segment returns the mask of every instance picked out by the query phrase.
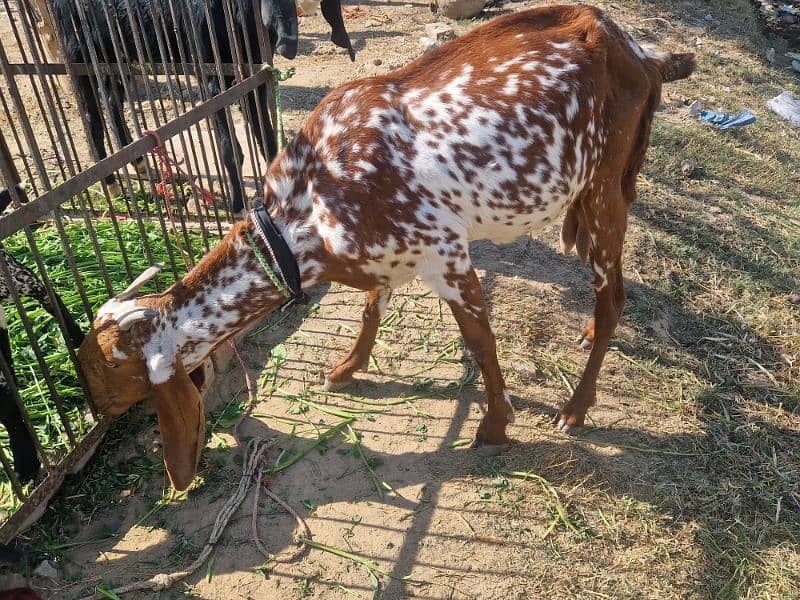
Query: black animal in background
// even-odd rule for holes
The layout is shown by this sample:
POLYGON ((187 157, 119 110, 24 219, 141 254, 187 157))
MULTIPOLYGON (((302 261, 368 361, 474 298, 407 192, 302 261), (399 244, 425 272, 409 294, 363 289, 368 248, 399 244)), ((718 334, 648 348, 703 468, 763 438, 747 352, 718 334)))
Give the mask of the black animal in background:
MULTIPOLYGON (((4 373, 0 369, 0 421, 5 427, 8 433, 14 468, 19 478, 23 483, 33 479, 39 470, 40 463, 32 437, 22 418, 19 408, 15 401, 4 373)), ((17 260, 0 245, 0 253, 5 261, 16 290, 19 295, 33 298, 39 302, 44 309, 57 318, 57 310, 63 315, 69 338, 68 342, 74 348, 78 348, 84 337, 84 333, 69 312, 60 297, 56 296, 56 306, 51 302, 44 285, 30 269, 17 260)), ((5 311, 0 306, 0 352, 13 373, 13 361, 5 311)), ((0 271, 0 302, 11 301, 8 283, 0 271)), ((0 213, 4 210, 10 201, 10 195, 7 189, 1 189, 0 194, 0 213)), ((19 193, 24 197, 24 190, 18 186, 19 193)))
MULTIPOLYGON (((214 58, 211 30, 223 64, 236 62, 236 52, 229 42, 223 0, 49 0, 53 17, 64 43, 67 61, 75 63, 90 62, 89 42, 100 60, 116 61, 109 21, 114 25, 127 57, 137 57, 136 39, 144 40, 143 52, 147 59, 160 62, 159 40, 163 40, 175 61, 182 55, 193 61, 212 63, 214 58), (128 6, 135 15, 136 27, 142 35, 133 34, 128 6), (85 32, 79 17, 82 12, 88 22, 85 32), (80 2, 83 11, 76 10, 76 2, 80 2), (197 46, 193 32, 197 32, 197 46)), ((236 33, 242 48, 250 47, 253 62, 263 62, 258 41, 259 31, 266 28, 273 51, 289 59, 294 58, 297 51, 297 20, 295 0, 233 0, 232 5, 236 33), (260 2, 262 24, 254 19, 254 2, 260 2)), ((76 93, 82 98, 92 144, 99 159, 105 158, 104 129, 96 89, 107 97, 111 115, 110 125, 124 146, 133 140, 123 117, 121 104, 115 100, 123 97, 120 77, 104 75, 101 87, 94 76, 78 76, 76 93)), ((236 138, 230 131, 223 110, 214 115, 215 127, 220 138, 222 160, 232 189, 232 211, 239 214, 245 206, 239 171, 243 162, 243 154, 236 138)), ((275 132, 266 109, 268 105, 267 86, 260 86, 254 93, 248 94, 245 116, 264 157, 271 161, 277 153, 275 132), (259 122, 256 101, 261 108, 263 122, 259 122)), ((321 12, 332 27, 331 39, 335 44, 348 49, 352 61, 354 52, 342 18, 340 0, 321 0, 321 12)), ((226 76, 222 82, 214 75, 207 78, 208 92, 213 96, 232 85, 235 78, 226 76)), ((141 171, 145 160, 141 157, 133 164, 141 171)), ((112 174, 105 181, 113 187, 117 183, 112 174)))

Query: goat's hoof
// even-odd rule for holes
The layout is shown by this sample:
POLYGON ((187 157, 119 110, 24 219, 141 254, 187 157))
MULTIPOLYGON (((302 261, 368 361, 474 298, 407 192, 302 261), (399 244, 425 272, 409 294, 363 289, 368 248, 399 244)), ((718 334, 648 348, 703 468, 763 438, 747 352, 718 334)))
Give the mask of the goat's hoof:
POLYGON ((568 434, 576 434, 583 430, 586 414, 586 410, 573 410, 564 406, 554 418, 553 422, 558 430, 568 434))
POLYGON ((139 157, 133 161, 133 165, 138 175, 143 176, 148 176, 148 169, 146 159, 143 157, 139 157))
POLYGON ((116 181, 107 184, 108 192, 110 197, 115 198, 123 195, 123 191, 121 185, 116 181))
POLYGON ((479 455, 483 457, 491 457, 500 455, 508 448, 508 444, 488 444, 475 439, 470 447, 476 450, 479 455))
POLYGON ((558 421, 556 424, 556 428, 561 431, 565 433, 570 435, 574 435, 580 432, 583 428, 583 424, 577 425, 571 425, 568 419, 560 415, 558 417, 558 421))
POLYGON ((335 392, 343 389, 347 387, 353 383, 353 380, 345 381, 334 381, 326 377, 324 383, 323 387, 323 391, 328 392, 335 392))
POLYGON ((584 350, 590 350, 593 346, 593 340, 587 337, 582 336, 579 340, 580 344, 580 348, 584 350))

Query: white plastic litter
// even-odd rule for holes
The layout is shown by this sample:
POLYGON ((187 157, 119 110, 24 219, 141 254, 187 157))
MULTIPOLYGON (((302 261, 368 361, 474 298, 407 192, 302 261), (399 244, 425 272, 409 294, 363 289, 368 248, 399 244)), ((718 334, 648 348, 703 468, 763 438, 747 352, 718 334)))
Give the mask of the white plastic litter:
POLYGON ((785 90, 780 94, 767 102, 767 106, 774 112, 787 121, 794 127, 800 127, 800 100, 795 99, 790 92, 785 90))

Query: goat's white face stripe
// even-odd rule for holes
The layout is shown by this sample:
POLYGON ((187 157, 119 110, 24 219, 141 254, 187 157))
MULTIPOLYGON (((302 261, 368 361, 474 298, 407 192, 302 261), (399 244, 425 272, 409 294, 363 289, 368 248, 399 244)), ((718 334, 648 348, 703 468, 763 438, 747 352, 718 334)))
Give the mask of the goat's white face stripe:
POLYGON ((102 322, 107 319, 110 318, 118 322, 124 315, 129 314, 139 308, 135 299, 129 300, 119 300, 116 298, 112 298, 103 304, 96 314, 96 319, 102 322))

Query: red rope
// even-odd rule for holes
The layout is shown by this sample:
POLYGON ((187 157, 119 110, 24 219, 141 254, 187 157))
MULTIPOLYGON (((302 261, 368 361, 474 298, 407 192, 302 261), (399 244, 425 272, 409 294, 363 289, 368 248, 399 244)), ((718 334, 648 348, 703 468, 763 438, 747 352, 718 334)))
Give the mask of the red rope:
POLYGON ((212 206, 219 195, 210 192, 199 185, 183 171, 180 165, 184 160, 178 161, 169 156, 156 131, 146 130, 142 135, 150 137, 155 141, 155 148, 150 152, 158 159, 161 176, 161 181, 156 187, 156 192, 166 199, 175 196, 168 186, 172 182, 175 175, 177 175, 188 181, 194 193, 208 206, 212 206))
POLYGON ((152 138, 156 146, 150 152, 157 160, 159 167, 161 179, 155 188, 156 193, 162 197, 171 224, 178 249, 188 271, 191 266, 181 242, 171 205, 174 195, 171 186, 176 174, 189 182, 194 194, 202 199, 206 205, 212 205, 218 196, 206 190, 194 182, 180 167, 181 161, 177 161, 169 156, 157 132, 150 130, 145 130, 142 135, 152 138))

